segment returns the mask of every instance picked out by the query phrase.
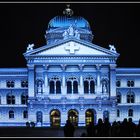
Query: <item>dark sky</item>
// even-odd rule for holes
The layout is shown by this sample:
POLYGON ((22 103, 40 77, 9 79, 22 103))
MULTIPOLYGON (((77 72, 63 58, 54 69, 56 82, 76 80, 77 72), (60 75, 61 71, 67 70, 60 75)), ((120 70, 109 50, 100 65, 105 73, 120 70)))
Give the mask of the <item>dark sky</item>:
MULTIPOLYGON (((139 52, 140 44, 140 3, 83 3, 71 3, 71 9, 73 9, 75 15, 84 17, 90 24, 92 30, 94 35, 93 43, 103 47, 107 49, 109 44, 113 44, 117 47, 117 52, 121 54, 117 62, 118 67, 140 67, 140 50, 139 52)), ((24 58, 23 54, 26 50, 28 43, 34 43, 36 48, 40 47, 45 45, 45 40, 44 35, 48 25, 48 22, 54 17, 58 15, 62 15, 64 8, 65 10, 66 4, 64 3, 23 3, 0 3, 0 68, 7 67, 26 67, 26 62, 24 58)))

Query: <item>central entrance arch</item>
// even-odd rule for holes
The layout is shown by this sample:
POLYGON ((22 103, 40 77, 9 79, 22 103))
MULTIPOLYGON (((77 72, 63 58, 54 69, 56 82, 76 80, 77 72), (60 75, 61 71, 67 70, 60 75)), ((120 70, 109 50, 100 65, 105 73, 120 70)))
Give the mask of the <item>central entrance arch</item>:
POLYGON ((90 124, 90 122, 94 122, 95 125, 96 121, 96 111, 93 109, 87 109, 85 113, 85 117, 86 121, 85 119, 86 123, 86 126, 90 124))
POLYGON ((78 111, 74 109, 72 109, 68 111, 68 118, 70 121, 74 126, 78 126, 78 111))
POLYGON ((52 127, 59 127, 60 125, 60 111, 56 109, 55 109, 51 111, 50 114, 50 123, 52 127))

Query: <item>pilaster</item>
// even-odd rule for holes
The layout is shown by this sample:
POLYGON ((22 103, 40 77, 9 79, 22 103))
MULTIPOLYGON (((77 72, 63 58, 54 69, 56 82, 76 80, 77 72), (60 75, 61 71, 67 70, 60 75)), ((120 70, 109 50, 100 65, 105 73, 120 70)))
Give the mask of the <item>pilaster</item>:
POLYGON ((48 65, 45 65, 44 68, 44 94, 47 95, 49 94, 49 90, 48 81, 48 74, 47 76, 48 65))
POLYGON ((110 96, 111 96, 115 97, 116 95, 116 64, 110 64, 110 96))
POLYGON ((62 89, 62 95, 66 95, 66 82, 65 73, 66 65, 65 64, 61 65, 61 67, 63 72, 62 79, 62 87, 61 85, 62 89))
POLYGON ((34 65, 32 64, 28 64, 28 87, 31 87, 29 88, 28 89, 28 96, 30 97, 34 97, 35 96, 34 83, 35 78, 34 69, 34 65))
POLYGON ((101 64, 96 64, 97 76, 97 82, 96 91, 94 91, 98 94, 100 94, 102 89, 101 88, 101 74, 100 70, 101 68, 101 64))
POLYGON ((84 66, 82 63, 80 66, 79 64, 80 76, 80 80, 79 93, 82 95, 84 95, 84 91, 83 78, 83 72, 82 74, 83 70, 83 66, 84 66))

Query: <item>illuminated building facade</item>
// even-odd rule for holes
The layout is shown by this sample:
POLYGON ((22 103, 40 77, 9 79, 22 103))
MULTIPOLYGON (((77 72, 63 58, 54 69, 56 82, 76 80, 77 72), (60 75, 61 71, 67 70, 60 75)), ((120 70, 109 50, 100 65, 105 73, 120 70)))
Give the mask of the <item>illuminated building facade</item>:
POLYGON ((23 54, 27 62, 27 68, 0 68, 0 126, 25 126, 27 121, 32 121, 36 123, 36 126, 64 126, 68 117, 75 125, 82 126, 88 125, 91 120, 96 124, 99 118, 105 119, 107 117, 110 122, 122 120, 126 117, 127 118, 131 117, 134 122, 138 122, 140 114, 140 68, 117 68, 116 61, 119 56, 115 49, 114 45, 109 45, 109 50, 94 44, 92 42, 94 36, 90 28, 89 22, 82 17, 77 16, 73 16, 73 12, 69 7, 64 10, 64 16, 57 16, 50 20, 45 36, 47 44, 34 50, 34 44, 29 44, 25 53, 23 54))

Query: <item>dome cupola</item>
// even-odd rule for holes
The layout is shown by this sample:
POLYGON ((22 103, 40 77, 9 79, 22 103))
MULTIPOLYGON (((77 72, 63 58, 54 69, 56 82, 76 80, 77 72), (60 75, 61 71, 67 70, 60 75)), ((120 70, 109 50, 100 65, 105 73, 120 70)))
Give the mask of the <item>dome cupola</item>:
MULTIPOLYGON (((48 25, 48 29, 47 29, 45 37, 47 41, 47 44, 54 43, 54 42, 59 41, 65 38, 66 31, 67 33, 67 38, 70 30, 71 32, 73 29, 73 35, 76 37, 77 32, 79 34, 78 38, 81 39, 91 42, 93 38, 92 32, 91 31, 90 26, 87 20, 86 21, 83 17, 77 16, 73 16, 74 11, 70 9, 68 4, 67 7, 63 12, 64 15, 62 16, 57 16, 50 20, 50 21, 48 25)), ((72 34, 71 36, 68 37, 72 37, 72 34)))

